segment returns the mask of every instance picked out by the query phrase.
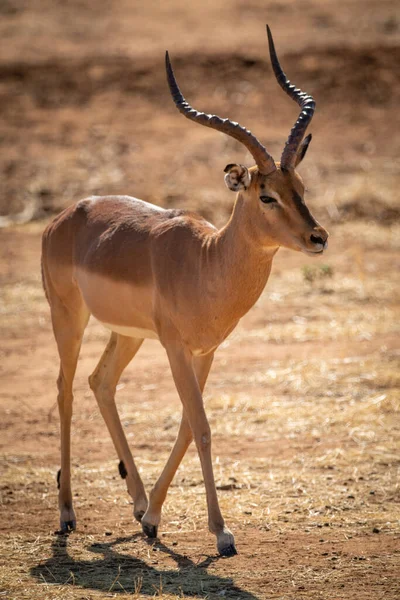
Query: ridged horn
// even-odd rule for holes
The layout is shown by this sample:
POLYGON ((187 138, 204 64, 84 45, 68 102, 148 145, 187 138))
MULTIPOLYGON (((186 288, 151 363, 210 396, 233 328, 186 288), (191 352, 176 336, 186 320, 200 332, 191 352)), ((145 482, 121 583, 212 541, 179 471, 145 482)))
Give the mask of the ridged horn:
POLYGON ((297 151, 315 111, 315 100, 309 95, 296 88, 288 79, 281 67, 277 56, 271 32, 269 26, 266 25, 269 45, 270 57, 274 73, 279 84, 282 88, 301 108, 301 112, 287 139, 281 158, 281 166, 284 168, 294 168, 296 160, 297 151))
POLYGON ((250 131, 244 128, 237 123, 217 116, 199 112, 190 106, 183 96, 176 81, 169 57, 168 50, 165 56, 165 61, 167 78, 171 94, 175 104, 179 111, 187 118, 195 122, 226 134, 232 137, 243 144, 252 155, 257 165, 260 172, 266 175, 271 173, 276 170, 275 161, 266 149, 250 131))

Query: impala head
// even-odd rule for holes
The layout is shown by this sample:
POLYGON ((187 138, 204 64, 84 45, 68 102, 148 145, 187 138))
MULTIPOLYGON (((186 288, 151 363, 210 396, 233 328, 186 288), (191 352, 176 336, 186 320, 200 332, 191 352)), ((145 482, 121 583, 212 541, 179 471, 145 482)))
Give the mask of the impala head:
POLYGON ((278 163, 272 173, 265 175, 256 167, 248 168, 242 165, 234 164, 227 165, 225 169, 225 183, 230 190, 238 191, 244 204, 248 207, 246 214, 251 221, 251 229, 256 240, 263 245, 270 247, 277 247, 281 246, 295 250, 302 251, 309 255, 321 254, 327 246, 328 233, 319 224, 311 214, 304 201, 304 184, 299 174, 293 169, 285 169, 278 163))
POLYGON ((327 246, 328 233, 312 216, 304 201, 304 186, 301 178, 295 169, 304 157, 311 139, 311 134, 303 138, 314 113, 315 105, 313 98, 291 84, 284 73, 278 60, 270 30, 267 26, 270 55, 273 70, 278 82, 282 88, 301 108, 300 114, 287 139, 280 161, 276 163, 266 149, 252 133, 235 122, 195 110, 186 102, 177 84, 167 52, 166 57, 167 78, 173 99, 180 112, 188 118, 200 124, 227 134, 242 143, 253 156, 256 166, 250 168, 237 164, 228 164, 225 169, 225 183, 230 190, 237 192, 248 208, 248 214, 253 226, 255 237, 263 244, 270 246, 282 246, 312 254, 320 254, 327 246))

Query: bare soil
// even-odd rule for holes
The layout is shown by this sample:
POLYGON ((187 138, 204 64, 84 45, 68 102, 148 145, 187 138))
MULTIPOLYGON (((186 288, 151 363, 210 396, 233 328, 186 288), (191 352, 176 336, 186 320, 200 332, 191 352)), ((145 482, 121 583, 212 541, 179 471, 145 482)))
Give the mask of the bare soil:
MULTIPOLYGON (((304 598, 394 600, 400 597, 400 525, 399 227, 400 139, 398 135, 400 91, 400 23, 392 2, 309 0, 274 2, 216 0, 212 3, 144 3, 73 0, 65 2, 7 0, 0 3, 0 226, 0 261, 0 394, 0 597, 10 599, 175 598, 300 599, 304 598), (185 96, 198 108, 238 120, 259 136, 277 159, 298 111, 278 88, 267 61, 265 22, 271 25, 284 69, 297 84, 315 96, 318 110, 312 124, 313 141, 301 171, 307 185, 307 203, 331 234, 330 249, 321 262, 281 249, 265 293, 218 352, 206 389, 216 476, 222 510, 236 537, 239 556, 224 560, 216 555, 213 535, 208 533, 204 489, 196 451, 191 448, 176 476, 165 505, 159 541, 150 543, 142 536, 118 470, 115 452, 87 383, 109 335, 95 322, 88 326, 76 377, 73 432, 73 490, 79 530, 68 537, 55 535, 58 525, 56 473, 60 465, 55 382, 59 365, 40 279, 40 236, 48 220, 69 203, 94 193, 128 193, 161 205, 194 209, 220 225, 228 218, 234 199, 222 182, 223 168, 229 161, 250 164, 248 155, 233 140, 185 121, 176 111, 169 97, 163 70, 163 53, 168 47, 185 96)), ((173 444, 181 411, 164 352, 157 342, 147 341, 120 380, 117 405, 147 489, 155 482, 173 444)))

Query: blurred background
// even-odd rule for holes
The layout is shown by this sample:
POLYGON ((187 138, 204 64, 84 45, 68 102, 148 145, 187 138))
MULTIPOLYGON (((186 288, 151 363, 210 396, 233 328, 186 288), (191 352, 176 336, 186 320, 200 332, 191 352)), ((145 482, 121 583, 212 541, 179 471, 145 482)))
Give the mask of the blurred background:
POLYGON ((320 217, 390 221, 396 218, 395 194, 399 183, 399 103, 400 21, 392 0, 324 0, 250 1, 159 2, 67 0, 2 0, 0 7, 0 215, 11 215, 25 211, 18 219, 41 218, 88 194, 129 193, 162 205, 183 206, 198 210, 210 218, 227 218, 233 199, 223 189, 222 170, 227 162, 238 161, 252 162, 240 145, 228 137, 191 124, 178 114, 169 96, 164 73, 164 51, 169 49, 180 85, 190 102, 201 110, 227 116, 253 130, 277 159, 298 113, 296 106, 279 88, 273 76, 268 57, 265 22, 271 26, 282 63, 292 81, 316 98, 317 112, 310 128, 315 137, 301 173, 307 178, 312 203, 320 205, 320 217))
MULTIPOLYGON (((301 598, 399 598, 399 532, 400 354, 399 250, 400 246, 400 15, 394 0, 205 0, 201 2, 113 0, 0 0, 0 527, 0 552, 7 557, 4 588, 11 598, 98 598, 104 592, 142 589, 146 598, 165 585, 161 598, 301 598), (142 538, 117 538, 135 532, 124 482, 118 478, 116 454, 87 383, 109 336, 98 323, 89 322, 76 376, 73 433, 73 487, 79 532, 60 550, 52 533, 58 524, 56 474, 59 467, 59 438, 56 402, 57 355, 40 277, 40 237, 47 222, 72 202, 92 194, 129 194, 163 206, 193 209, 220 226, 227 221, 235 198, 222 182, 226 163, 252 164, 251 158, 235 140, 185 120, 172 104, 164 72, 164 52, 168 48, 182 92, 195 108, 239 121, 260 139, 277 161, 299 109, 279 88, 269 63, 265 23, 270 24, 283 68, 295 84, 315 97, 317 108, 310 129, 314 139, 299 170, 307 187, 306 201, 317 219, 330 231, 329 249, 320 260, 283 249, 276 256, 270 281, 258 302, 217 353, 205 395, 213 437, 216 478, 223 512, 235 532, 240 555, 231 561, 193 568, 215 551, 213 538, 207 533, 203 484, 195 448, 191 448, 172 486, 164 511, 163 543, 175 551, 152 554, 142 538), (104 535, 109 536, 105 561, 92 553, 96 539, 98 555, 104 535)), ((118 385, 118 407, 147 490, 154 483, 172 446, 180 418, 180 406, 162 347, 147 340, 118 385)))

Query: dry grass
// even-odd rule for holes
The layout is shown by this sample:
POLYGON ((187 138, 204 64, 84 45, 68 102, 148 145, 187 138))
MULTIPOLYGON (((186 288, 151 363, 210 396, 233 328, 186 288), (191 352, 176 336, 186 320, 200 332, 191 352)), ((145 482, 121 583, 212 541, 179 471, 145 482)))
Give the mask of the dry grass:
MULTIPOLYGON (((1 230, 0 293, 1 344, 0 453, 0 600, 79 600, 121 598, 265 600, 397 600, 400 596, 400 388, 398 252, 400 248, 398 139, 392 132, 398 110, 398 29, 391 2, 336 2, 334 14, 328 2, 268 3, 268 13, 287 72, 316 97, 319 112, 313 122, 313 143, 301 171, 308 189, 307 201, 316 217, 331 231, 330 250, 321 263, 286 251, 278 253, 266 292, 218 351, 205 396, 212 430, 215 473, 222 511, 236 538, 239 555, 227 561, 216 556, 214 538, 209 534, 201 470, 195 450, 191 447, 174 480, 164 508, 159 541, 149 544, 132 521, 132 506, 118 473, 116 455, 87 382, 109 335, 95 322, 89 323, 75 383, 76 399, 73 426, 73 490, 79 530, 68 537, 54 535, 58 519, 55 475, 59 465, 59 436, 55 402, 56 352, 39 274, 41 218, 91 193, 130 193, 161 205, 197 210, 219 226, 227 220, 234 198, 223 186, 223 167, 232 160, 250 164, 250 157, 233 141, 182 120, 170 104, 160 57, 169 46, 185 93, 195 106, 230 116, 253 130, 277 158, 297 110, 282 96, 264 62, 266 39, 259 37, 265 2, 168 3, 154 16, 155 6, 119 1, 110 13, 108 3, 72 2, 61 11, 61 3, 22 3, 6 0, 0 24, 3 39, 1 103, 2 108, 0 226, 9 224, 8 215, 39 221, 1 230), (296 27, 296 50, 290 32, 296 27)), ((146 343, 118 386, 118 408, 147 490, 156 481, 173 443, 180 417, 180 407, 163 352, 156 344, 146 343)))
MULTIPOLYGON (((131 520, 131 510, 123 483, 117 476, 112 447, 86 384, 88 362, 94 363, 107 336, 98 324, 91 322, 86 335, 83 363, 76 380, 77 400, 74 421, 74 491, 80 531, 68 538, 55 536, 56 504, 54 442, 48 445, 45 431, 57 440, 57 421, 47 412, 54 401, 52 387, 57 365, 40 368, 31 357, 39 352, 40 344, 23 353, 21 346, 24 331, 36 331, 48 344, 50 334, 45 303, 37 276, 3 287, 1 308, 9 352, 3 366, 4 374, 17 391, 22 370, 29 369, 32 388, 31 399, 40 398, 45 380, 47 401, 34 411, 16 392, 6 414, 6 427, 23 411, 34 435, 44 442, 40 453, 31 446, 24 451, 24 429, 19 429, 14 443, 4 448, 1 503, 2 521, 10 523, 0 540, 2 595, 9 599, 76 599, 126 597, 241 599, 332 597, 325 590, 335 590, 335 598, 357 597, 361 580, 369 585, 369 597, 396 598, 399 588, 395 575, 400 565, 398 549, 399 525, 400 358, 393 340, 398 338, 396 286, 388 273, 384 254, 363 247, 360 260, 354 260, 354 251, 329 257, 330 276, 307 279, 301 257, 282 254, 268 288, 253 310, 219 352, 207 395, 208 412, 214 436, 215 472, 223 514, 236 534, 240 555, 231 561, 216 560, 212 536, 206 532, 206 510, 201 473, 195 450, 190 450, 174 481, 164 509, 160 542, 147 544, 131 520), (235 560, 244 560, 253 566, 249 574, 235 560), (238 362, 238 347, 245 359, 238 362), (378 582, 372 574, 381 573, 378 582)), ((137 447, 138 463, 147 487, 154 483, 169 452, 179 421, 179 410, 170 379, 155 344, 133 368, 141 406, 131 400, 135 388, 130 372, 123 376, 118 392, 120 413, 130 442, 137 447)), ((334 237, 341 239, 345 225, 336 226, 334 237)))
MULTIPOLYGON (((384 537, 389 548, 399 534, 399 412, 398 357, 390 354, 380 367, 377 355, 364 360, 335 360, 316 364, 304 361, 287 365, 278 362, 262 373, 256 370, 247 381, 234 380, 233 387, 241 389, 256 380, 259 389, 268 383, 268 400, 259 394, 239 392, 234 395, 211 395, 208 399, 210 420, 215 433, 217 486, 220 490, 221 506, 227 520, 237 532, 245 554, 252 557, 243 541, 249 533, 272 547, 302 532, 307 545, 319 544, 325 565, 318 570, 290 564, 289 556, 283 555, 284 566, 294 579, 296 588, 317 589, 320 581, 335 586, 351 572, 361 578, 383 563, 390 573, 398 566, 398 556, 390 550, 368 551, 369 537, 384 537), (218 456, 218 444, 228 435, 233 452, 218 456), (352 549, 351 538, 364 538, 365 548, 352 549), (338 572, 332 572, 329 561, 334 561, 338 572), (235 447, 243 451, 235 458, 235 447)), ((219 598, 223 590, 232 590, 232 598, 265 598, 257 593, 257 585, 263 586, 271 572, 281 572, 281 567, 265 565, 254 573, 256 585, 235 588, 222 563, 214 563, 212 547, 205 530, 204 494, 197 457, 192 451, 180 470, 165 507, 162 540, 153 546, 132 531, 124 486, 116 481, 114 460, 101 466, 87 464, 74 468, 74 484, 81 531, 68 538, 54 536, 45 532, 30 534, 17 531, 1 538, 1 553, 7 561, 3 568, 3 589, 7 590, 7 598, 108 598, 128 594, 135 598, 219 598)), ((19 505, 24 499, 35 505, 21 520, 34 518, 37 509, 54 517, 56 498, 53 469, 37 469, 29 458, 23 464, 6 462, 8 468, 3 479, 3 508, 18 521, 19 505)), ((150 456, 140 462, 148 484, 155 481, 165 457, 150 456)), ((131 417, 146 432, 152 421, 149 412, 139 422, 123 402, 120 411, 129 431, 131 417)), ((395 588, 388 586, 386 597, 395 597, 395 588)), ((149 433, 140 440, 145 444, 152 439, 149 433)))

